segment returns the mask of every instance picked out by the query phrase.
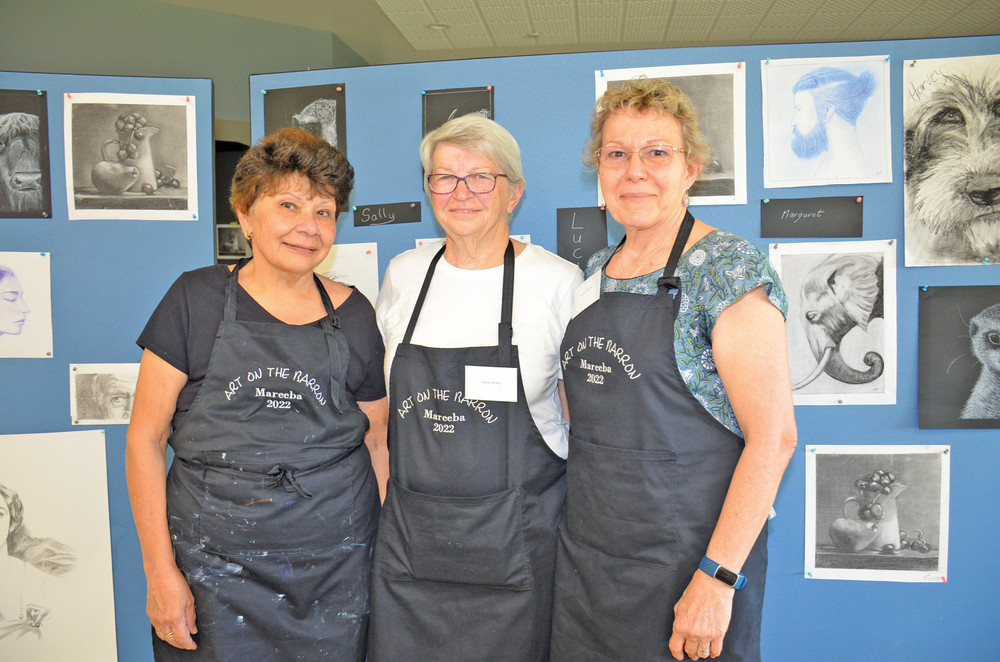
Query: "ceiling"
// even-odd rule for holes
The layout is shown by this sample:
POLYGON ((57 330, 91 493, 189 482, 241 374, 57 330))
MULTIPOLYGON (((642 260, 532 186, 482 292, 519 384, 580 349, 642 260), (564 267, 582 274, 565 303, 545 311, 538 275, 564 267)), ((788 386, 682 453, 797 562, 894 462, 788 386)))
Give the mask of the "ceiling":
POLYGON ((1000 34, 1000 0, 160 0, 172 4, 331 32, 370 64, 570 52, 723 45, 860 41, 1000 34))

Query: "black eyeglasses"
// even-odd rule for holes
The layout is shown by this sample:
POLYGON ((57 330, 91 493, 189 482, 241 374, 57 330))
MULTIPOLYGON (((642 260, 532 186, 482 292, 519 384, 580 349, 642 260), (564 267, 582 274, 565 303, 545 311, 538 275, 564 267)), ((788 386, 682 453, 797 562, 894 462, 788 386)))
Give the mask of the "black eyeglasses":
POLYGON ((431 192, 438 194, 450 194, 456 190, 459 182, 465 182, 466 186, 470 192, 479 194, 492 192, 495 188, 498 177, 508 177, 503 173, 477 172, 461 177, 449 174, 431 174, 426 177, 431 192))

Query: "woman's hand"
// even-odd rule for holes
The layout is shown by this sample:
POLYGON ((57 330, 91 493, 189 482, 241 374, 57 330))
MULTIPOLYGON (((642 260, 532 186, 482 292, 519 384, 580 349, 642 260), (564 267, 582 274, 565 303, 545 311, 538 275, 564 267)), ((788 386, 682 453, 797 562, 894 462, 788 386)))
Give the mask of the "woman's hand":
POLYGON ((183 574, 175 566, 150 574, 147 578, 147 613, 158 637, 176 648, 193 650, 198 647, 190 636, 197 632, 194 598, 183 574))
POLYGON ((723 646, 723 638, 729 627, 735 590, 698 570, 674 608, 673 632, 669 642, 669 649, 675 659, 682 660, 686 654, 692 661, 710 657, 715 658, 722 654, 723 646))

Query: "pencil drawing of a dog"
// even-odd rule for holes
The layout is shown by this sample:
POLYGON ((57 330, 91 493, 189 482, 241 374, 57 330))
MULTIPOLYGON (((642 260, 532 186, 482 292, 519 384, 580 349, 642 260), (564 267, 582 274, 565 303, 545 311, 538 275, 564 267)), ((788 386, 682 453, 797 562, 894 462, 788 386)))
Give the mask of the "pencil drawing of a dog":
POLYGON ((906 257, 908 266, 927 264, 956 264, 1000 261, 1000 80, 995 76, 973 81, 964 75, 947 74, 921 107, 906 122, 904 137, 904 161, 906 196, 906 257))

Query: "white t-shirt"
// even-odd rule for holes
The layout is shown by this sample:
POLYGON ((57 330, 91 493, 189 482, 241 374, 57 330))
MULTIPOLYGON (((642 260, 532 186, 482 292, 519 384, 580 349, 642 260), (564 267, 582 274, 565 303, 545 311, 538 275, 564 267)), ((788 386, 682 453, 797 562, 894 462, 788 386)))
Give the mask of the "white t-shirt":
MULTIPOLYGON (((582 280, 582 273, 575 265, 537 246, 529 244, 516 259, 512 317, 513 343, 517 346, 522 380, 530 412, 537 428, 548 445, 560 457, 567 457, 568 422, 564 421, 556 381, 561 378, 559 349, 571 312, 574 292, 582 280)), ((482 270, 468 270, 454 267, 443 256, 437 266, 411 341, 415 344, 431 347, 464 347, 495 346, 501 309, 503 266, 482 270)), ((397 346, 401 342, 430 262, 441 246, 436 243, 407 251, 395 257, 388 266, 376 304, 376 317, 386 347, 385 372, 387 385, 397 346)))

